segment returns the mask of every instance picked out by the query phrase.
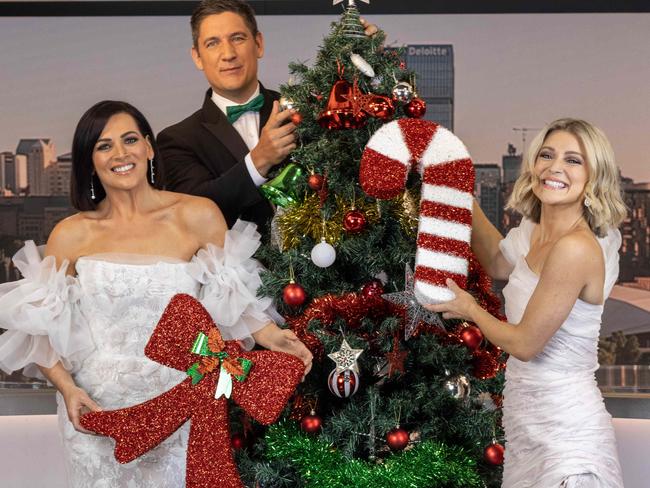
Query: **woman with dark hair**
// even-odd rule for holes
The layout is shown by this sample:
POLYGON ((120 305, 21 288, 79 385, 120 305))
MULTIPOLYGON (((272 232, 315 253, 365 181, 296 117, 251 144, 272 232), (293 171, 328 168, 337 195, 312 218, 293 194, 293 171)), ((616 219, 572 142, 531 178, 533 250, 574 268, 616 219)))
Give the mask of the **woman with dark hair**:
POLYGON ((113 456, 113 440, 88 434, 78 422, 83 411, 122 408, 155 397, 181 382, 186 375, 151 361, 144 354, 144 348, 164 308, 174 294, 185 293, 198 297, 216 321, 225 340, 240 340, 247 349, 257 343, 263 347, 295 354, 310 368, 311 354, 291 331, 280 329, 271 318, 274 313, 270 298, 256 299, 260 266, 252 257, 260 242, 254 224, 238 221, 229 231, 217 206, 208 199, 163 191, 159 186, 161 167, 150 126, 139 111, 125 102, 103 101, 90 108, 79 121, 73 140, 72 200, 80 212, 60 222, 51 233, 42 261, 33 242, 28 242, 14 259, 25 279, 0 286, 0 326, 8 330, 0 338, 0 367, 9 372, 23 367, 26 375, 44 375, 57 389, 58 413, 70 481, 73 487, 184 487, 187 424, 153 450, 130 464, 118 465, 113 456))
POLYGON ((104 101, 98 103, 86 112, 79 121, 73 138, 72 153, 73 164, 71 182, 71 201, 76 210, 85 211, 95 210, 100 201, 104 199, 106 193, 98 177, 95 167, 91 164, 82 164, 93 160, 94 147, 109 119, 118 112, 130 116, 135 123, 141 136, 149 142, 153 151, 153 156, 148 160, 147 175, 146 179, 154 188, 162 190, 164 178, 163 168, 160 162, 160 158, 153 131, 149 123, 140 111, 128 103, 120 101, 104 101))
POLYGON ((447 279, 456 299, 446 303, 426 306, 448 318, 458 318, 476 323, 488 340, 510 354, 507 364, 504 394, 503 421, 506 438, 503 488, 623 488, 612 423, 595 380, 598 363, 597 348, 604 303, 618 277, 621 236, 617 228, 627 215, 619 184, 619 173, 611 146, 602 131, 585 121, 567 118, 553 121, 533 139, 507 206, 522 214, 525 219, 504 238, 488 220, 475 202, 472 226, 472 250, 491 277, 509 281, 503 290, 507 323, 501 322, 478 305, 472 296, 447 279))

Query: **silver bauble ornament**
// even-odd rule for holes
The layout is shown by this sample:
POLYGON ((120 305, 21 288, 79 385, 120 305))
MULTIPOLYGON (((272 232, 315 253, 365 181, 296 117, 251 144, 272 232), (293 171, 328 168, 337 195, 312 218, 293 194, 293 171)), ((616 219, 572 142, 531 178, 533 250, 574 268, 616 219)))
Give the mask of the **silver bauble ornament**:
POLYGON ((445 381, 443 387, 446 392, 451 396, 456 399, 462 400, 466 399, 469 395, 471 389, 469 381, 466 376, 462 375, 457 375, 445 381))
POLYGON ((336 251, 334 247, 328 243, 323 237, 320 243, 314 246, 311 252, 311 258, 314 264, 319 267, 324 268, 328 267, 333 264, 336 258, 336 251))
POLYGON ((279 100, 279 104, 281 111, 295 109, 296 103, 290 98, 282 96, 279 100))
POLYGON ((397 83, 392 90, 392 95, 394 99, 403 103, 407 103, 410 102, 414 95, 414 91, 412 86, 408 83, 403 81, 397 83))

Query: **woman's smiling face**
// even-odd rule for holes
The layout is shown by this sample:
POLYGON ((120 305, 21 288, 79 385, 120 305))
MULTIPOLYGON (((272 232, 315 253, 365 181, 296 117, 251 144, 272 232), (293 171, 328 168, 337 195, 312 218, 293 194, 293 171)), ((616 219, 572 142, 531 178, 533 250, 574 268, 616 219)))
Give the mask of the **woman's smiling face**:
POLYGON ((570 205, 575 204, 582 205, 585 187, 589 180, 588 167, 584 149, 580 140, 574 135, 565 131, 557 130, 548 134, 536 158, 534 169, 534 173, 537 178, 537 184, 533 186, 533 191, 542 204, 551 205, 570 205))
POLYGON ((142 135, 135 120, 129 114, 119 113, 111 116, 94 146, 93 153, 93 162, 95 170, 104 188, 108 192, 110 188, 124 190, 132 189, 146 181, 147 176, 148 160, 153 157, 153 149, 147 138, 142 135))

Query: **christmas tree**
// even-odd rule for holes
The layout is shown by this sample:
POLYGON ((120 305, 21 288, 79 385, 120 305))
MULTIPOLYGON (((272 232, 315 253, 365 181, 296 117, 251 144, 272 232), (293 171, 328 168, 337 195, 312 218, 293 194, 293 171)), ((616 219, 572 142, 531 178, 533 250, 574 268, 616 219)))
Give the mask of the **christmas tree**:
POLYGON ((268 267, 259 294, 273 296, 289 325, 314 353, 314 367, 290 403, 283 420, 266 431, 251 425, 245 417, 236 413, 233 446, 248 445, 237 456, 243 481, 248 485, 266 487, 469 487, 500 486, 502 452, 499 408, 503 360, 500 350, 484 341, 477 326, 446 321, 417 304, 445 292, 443 277, 452 276, 494 314, 499 314, 499 303, 490 291, 491 284, 469 251, 473 168, 463 146, 451 132, 421 119, 426 106, 415 92, 415 78, 400 59, 399 51, 383 48, 384 33, 365 37, 354 2, 350 0, 339 22, 334 23, 313 64, 291 63, 292 82, 282 87, 281 107, 297 109, 293 121, 298 124, 299 144, 290 164, 261 189, 278 206, 269 241, 256 256, 268 267), (441 187, 457 204, 430 194, 441 187), (424 168, 429 160, 437 164, 424 168))

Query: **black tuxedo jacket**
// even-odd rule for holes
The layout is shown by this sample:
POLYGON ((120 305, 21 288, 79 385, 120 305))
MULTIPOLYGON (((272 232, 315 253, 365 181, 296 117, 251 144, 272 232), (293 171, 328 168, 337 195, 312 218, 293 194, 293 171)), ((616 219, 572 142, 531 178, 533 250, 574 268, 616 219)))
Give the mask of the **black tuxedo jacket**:
MULTIPOLYGON (((157 141, 164 165, 165 185, 168 190, 211 198, 220 208, 230 228, 238 218, 256 223, 260 232, 265 234, 273 213, 272 206, 255 185, 246 167, 244 159, 249 150, 238 132, 232 127, 227 118, 211 99, 212 90, 208 88, 202 108, 184 120, 161 131, 157 137, 157 141)), ((271 113, 273 101, 279 99, 279 93, 267 90, 260 83, 260 92, 264 97, 264 104, 260 112, 260 131, 266 123, 271 113)))

